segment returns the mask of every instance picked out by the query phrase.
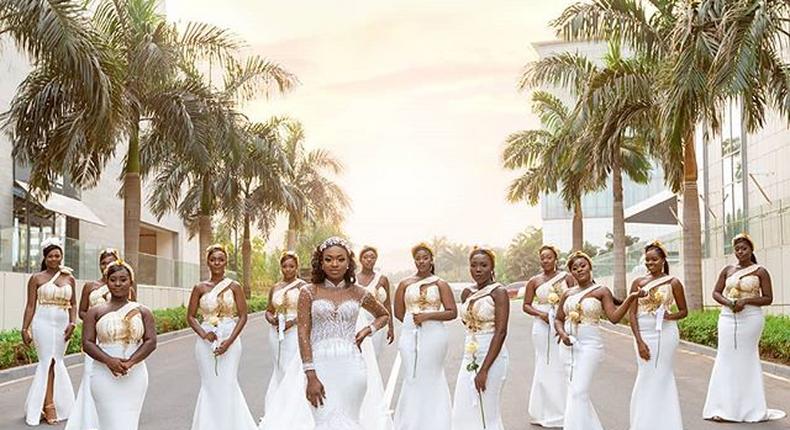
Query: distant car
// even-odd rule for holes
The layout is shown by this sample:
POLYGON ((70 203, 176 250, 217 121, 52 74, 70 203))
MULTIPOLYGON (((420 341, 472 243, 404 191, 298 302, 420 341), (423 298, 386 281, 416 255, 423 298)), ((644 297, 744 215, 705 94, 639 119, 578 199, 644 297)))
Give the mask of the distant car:
POLYGON ((508 284, 506 287, 507 292, 510 299, 523 299, 525 293, 526 281, 519 281, 508 284))

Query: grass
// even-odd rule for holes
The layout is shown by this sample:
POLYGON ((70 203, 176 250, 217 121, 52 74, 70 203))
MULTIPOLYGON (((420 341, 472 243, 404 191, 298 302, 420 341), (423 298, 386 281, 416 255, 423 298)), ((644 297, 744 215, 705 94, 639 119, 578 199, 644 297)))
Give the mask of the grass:
MULTIPOLYGON (((0 369, 4 369, 34 363, 38 361, 35 349, 31 347, 27 347, 23 344, 20 330, 10 330, 0 332, 0 369)), ((186 307, 181 307, 154 310, 153 312, 156 323, 157 334, 165 333, 187 328, 186 313, 186 307)), ((82 324, 80 323, 76 328, 67 348, 66 354, 77 353, 81 351, 82 335, 82 324)), ((265 296, 255 296, 248 301, 249 313, 263 311, 266 307, 267 301, 265 296)))

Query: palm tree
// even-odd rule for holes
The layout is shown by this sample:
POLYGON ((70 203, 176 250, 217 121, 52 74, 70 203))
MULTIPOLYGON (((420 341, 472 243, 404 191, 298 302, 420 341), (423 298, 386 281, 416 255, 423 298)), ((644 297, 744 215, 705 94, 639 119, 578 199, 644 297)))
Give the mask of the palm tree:
POLYGON ((35 68, 19 86, 8 111, 1 117, 12 134, 14 158, 29 165, 32 170, 30 181, 31 188, 46 195, 58 176, 65 175, 77 186, 85 187, 95 185, 103 166, 112 155, 116 138, 124 126, 118 107, 122 95, 118 80, 117 55, 106 47, 100 36, 93 28, 82 1, 0 0, 0 34, 7 34, 22 49, 34 59, 35 68))
MULTIPOLYGON (((270 87, 284 91, 294 86, 295 78, 279 66, 259 57, 251 57, 243 64, 238 63, 233 58, 226 60, 228 65, 222 89, 216 89, 205 83, 205 78, 194 72, 184 83, 195 98, 186 107, 193 124, 192 139, 187 145, 170 148, 152 142, 162 138, 156 132, 146 133, 143 140, 146 144, 141 158, 145 161, 144 174, 156 173, 152 193, 149 197, 148 203, 154 215, 160 217, 168 212, 176 210, 193 232, 197 223, 201 249, 206 249, 212 242, 211 218, 226 200, 234 198, 233 192, 239 192, 230 177, 239 175, 239 171, 234 172, 233 168, 241 167, 233 161, 241 156, 249 156, 260 160, 267 148, 256 148, 257 141, 271 134, 266 126, 249 126, 236 108, 237 101, 249 98, 270 87)), ((205 260, 201 258, 201 275, 208 276, 208 268, 205 260)), ((264 179, 278 179, 262 172, 264 179)), ((267 169, 269 165, 263 164, 258 169, 267 169)), ((259 177, 250 177, 251 182, 259 177)), ((280 187, 276 184, 265 184, 280 187)))
POLYGON ((287 206, 293 202, 296 191, 289 189, 284 179, 288 177, 290 167, 283 151, 277 131, 283 120, 279 118, 272 118, 269 122, 248 124, 244 133, 249 139, 236 151, 231 151, 227 160, 223 165, 224 171, 220 176, 221 180, 219 186, 223 211, 234 226, 242 225, 242 285, 248 298, 251 293, 252 253, 251 226, 254 222, 262 237, 267 237, 276 220, 276 215, 284 211, 287 206))
MULTIPOLYGON (((650 91, 653 95, 623 102, 620 107, 621 115, 649 117, 648 112, 658 113, 650 119, 660 130, 653 146, 654 152, 662 163, 668 184, 675 192, 683 191, 683 236, 684 278, 688 288, 689 307, 700 309, 702 305, 701 234, 694 134, 696 126, 701 123, 714 133, 718 132, 721 105, 735 95, 743 101, 744 124, 749 132, 762 127, 765 109, 770 106, 786 116, 790 113, 790 73, 780 54, 783 39, 788 37, 785 27, 788 6, 780 2, 769 2, 710 0, 691 2, 664 0, 653 0, 649 10, 639 2, 624 0, 597 0, 591 3, 578 3, 567 8, 553 24, 561 36, 568 40, 603 40, 618 39, 647 61, 656 72, 650 91)), ((623 81, 624 86, 638 81, 623 81)), ((620 132, 616 128, 609 131, 613 134, 620 132)))
POLYGON ((344 211, 349 208, 350 202, 348 197, 338 184, 328 177, 327 173, 338 175, 343 171, 343 164, 328 151, 321 149, 307 150, 304 146, 305 135, 302 125, 297 121, 290 121, 286 126, 287 132, 284 141, 284 148, 290 167, 290 174, 287 178, 288 187, 299 192, 296 197, 287 208, 288 218, 287 249, 291 251, 296 250, 298 232, 304 228, 307 223, 322 223, 327 222, 338 224, 342 221, 344 211))

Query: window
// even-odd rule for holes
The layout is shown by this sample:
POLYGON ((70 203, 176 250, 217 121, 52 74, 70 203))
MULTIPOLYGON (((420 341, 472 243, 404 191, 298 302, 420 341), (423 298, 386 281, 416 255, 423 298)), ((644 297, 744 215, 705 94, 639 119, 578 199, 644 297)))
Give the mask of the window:
POLYGON ((724 249, 725 253, 731 252, 731 241, 734 236, 745 230, 746 206, 744 191, 745 163, 745 149, 743 140, 741 123, 742 119, 741 106, 738 101, 732 101, 726 104, 723 114, 721 135, 722 163, 722 186, 724 237, 724 249))

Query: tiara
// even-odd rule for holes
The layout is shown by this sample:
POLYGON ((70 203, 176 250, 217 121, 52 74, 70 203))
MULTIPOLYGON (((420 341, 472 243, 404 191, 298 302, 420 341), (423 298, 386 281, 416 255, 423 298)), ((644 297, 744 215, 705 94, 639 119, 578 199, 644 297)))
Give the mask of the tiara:
POLYGON ((318 248, 319 252, 324 252, 327 248, 335 246, 339 246, 343 248, 347 251, 350 251, 351 249, 349 242, 342 238, 335 236, 333 236, 326 239, 318 248))

